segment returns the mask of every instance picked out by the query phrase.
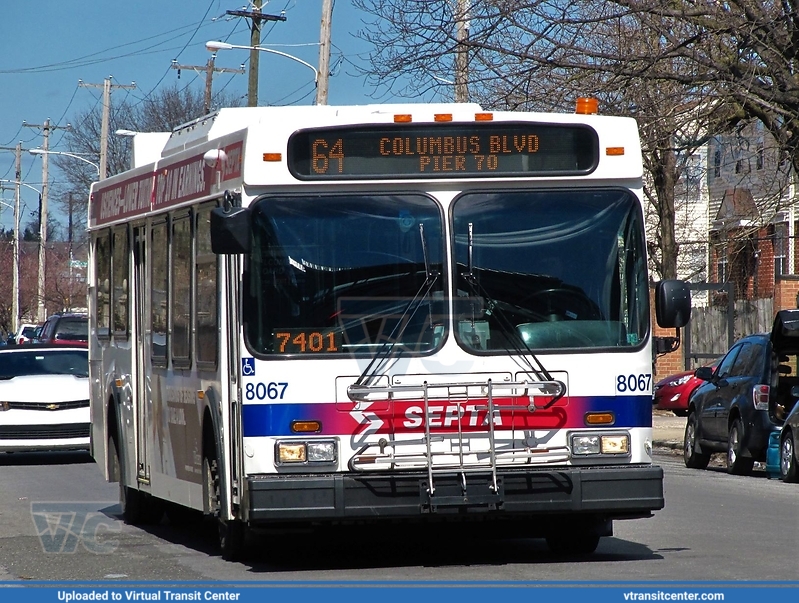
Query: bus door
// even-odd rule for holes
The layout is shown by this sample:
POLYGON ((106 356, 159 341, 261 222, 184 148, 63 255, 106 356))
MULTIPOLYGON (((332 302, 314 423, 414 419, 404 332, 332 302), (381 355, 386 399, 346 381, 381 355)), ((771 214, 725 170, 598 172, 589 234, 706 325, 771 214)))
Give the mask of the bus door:
POLYGON ((146 228, 142 225, 133 228, 134 287, 133 294, 134 339, 132 349, 132 360, 135 370, 136 438, 137 474, 140 482, 149 482, 150 476, 147 441, 147 427, 150 419, 149 414, 151 393, 147 383, 145 358, 146 358, 147 304, 148 299, 147 264, 146 228))
MULTIPOLYGON (((242 460, 239 454, 241 438, 241 407, 239 371, 250 371, 254 365, 252 358, 242 359, 240 344, 241 330, 240 326, 241 322, 240 309, 235 301, 239 299, 239 258, 234 255, 228 255, 224 261, 225 269, 221 287, 225 294, 227 311, 225 321, 225 328, 227 333, 221 340, 229 343, 221 347, 220 352, 227 348, 228 379, 228 396, 230 403, 230 435, 228 441, 231 472, 230 481, 236 492, 241 493, 241 483, 237 483, 243 471, 242 460)), ((236 500, 231 502, 240 502, 236 500)))

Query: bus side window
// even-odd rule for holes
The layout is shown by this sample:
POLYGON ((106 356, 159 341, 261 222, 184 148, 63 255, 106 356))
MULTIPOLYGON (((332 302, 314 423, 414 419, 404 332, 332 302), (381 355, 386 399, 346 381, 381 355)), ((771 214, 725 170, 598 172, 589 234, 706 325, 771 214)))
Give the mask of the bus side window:
POLYGON ((151 287, 150 292, 152 333, 151 340, 151 357, 155 365, 166 366, 167 358, 168 280, 168 255, 167 222, 163 220, 152 225, 150 253, 151 257, 151 287))
POLYGON ((171 342, 172 362, 175 367, 187 368, 191 365, 190 348, 191 279, 192 265, 191 224, 188 213, 173 218, 171 249, 172 254, 171 275, 170 317, 172 326, 171 333, 171 342))
POLYGON ((101 338, 107 338, 110 333, 110 275, 111 262, 110 235, 109 231, 103 231, 97 238, 95 244, 95 272, 96 276, 95 303, 94 310, 96 314, 95 318, 96 322, 97 336, 101 338))
POLYGON ((218 296, 217 255, 213 253, 211 246, 210 219, 212 206, 207 206, 200 209, 196 214, 195 233, 196 243, 195 278, 195 299, 196 313, 195 317, 196 349, 197 362, 212 367, 216 367, 219 342, 217 303, 218 296))

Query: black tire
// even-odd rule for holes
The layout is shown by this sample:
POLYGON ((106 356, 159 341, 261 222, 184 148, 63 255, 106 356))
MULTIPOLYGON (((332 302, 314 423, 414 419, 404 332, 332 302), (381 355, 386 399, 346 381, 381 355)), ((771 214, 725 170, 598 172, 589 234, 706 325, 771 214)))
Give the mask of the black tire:
POLYGON ((796 452, 792 431, 783 429, 780 445, 780 474, 783 481, 790 483, 795 483, 799 482, 799 461, 797 461, 796 452))
POLYGON ((586 555, 595 552, 599 542, 600 536, 590 531, 576 533, 568 533, 546 536, 546 542, 551 552, 561 555, 586 555))
POLYGON ((704 469, 708 466, 711 455, 707 453, 702 453, 697 450, 698 446, 696 439, 697 423, 695 412, 691 412, 688 416, 685 429, 683 449, 684 463, 687 468, 704 469))
POLYGON ((750 457, 743 457, 741 442, 744 433, 743 429, 743 425, 740 419, 735 419, 729 430, 727 452, 727 472, 734 475, 750 475, 754 464, 754 459, 750 457))
POLYGON ((203 478, 205 482, 205 490, 208 496, 207 507, 216 525, 218 537, 218 545, 223 559, 227 561, 236 561, 242 559, 244 555, 244 548, 246 537, 246 525, 239 520, 233 520, 227 521, 222 518, 221 508, 222 504, 220 479, 217 459, 205 455, 203 459, 203 478))
POLYGON ((112 478, 119 482, 119 502, 123 520, 130 525, 137 525, 154 524, 160 522, 163 515, 163 507, 159 501, 138 490, 126 486, 124 478, 119 447, 116 436, 112 434, 108 441, 108 450, 110 462, 109 470, 112 478))
POLYGON ((687 409, 675 409, 671 411, 673 412, 673 414, 678 417, 685 417, 689 414, 687 409))

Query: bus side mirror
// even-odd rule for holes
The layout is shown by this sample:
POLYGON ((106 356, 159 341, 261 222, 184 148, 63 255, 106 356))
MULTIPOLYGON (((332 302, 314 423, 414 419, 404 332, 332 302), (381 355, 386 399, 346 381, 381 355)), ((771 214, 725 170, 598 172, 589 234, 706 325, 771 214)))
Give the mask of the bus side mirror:
POLYGON ((211 250, 216 254, 235 254, 248 253, 251 249, 251 220, 249 208, 231 207, 227 209, 218 206, 211 211, 210 220, 211 250))
POLYGON ((655 298, 656 319, 659 326, 665 328, 681 328, 689 322, 691 313, 691 302, 690 291, 686 282, 679 280, 666 280, 657 282, 655 298))

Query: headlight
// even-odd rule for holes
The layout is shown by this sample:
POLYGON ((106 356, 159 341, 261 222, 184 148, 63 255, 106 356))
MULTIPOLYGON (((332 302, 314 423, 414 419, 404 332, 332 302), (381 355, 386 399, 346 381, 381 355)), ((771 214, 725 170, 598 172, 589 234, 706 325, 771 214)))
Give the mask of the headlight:
POLYGON ((327 463, 337 462, 337 443, 335 440, 301 441, 291 440, 293 441, 278 441, 275 446, 275 465, 294 464, 327 463))
POLYGON ((689 381, 693 375, 686 375, 676 379, 668 382, 667 385, 674 387, 681 385, 689 381))
POLYGON ((630 435, 626 433, 598 434, 574 433, 570 435, 571 451, 573 456, 600 455, 628 455, 630 450, 630 435))

